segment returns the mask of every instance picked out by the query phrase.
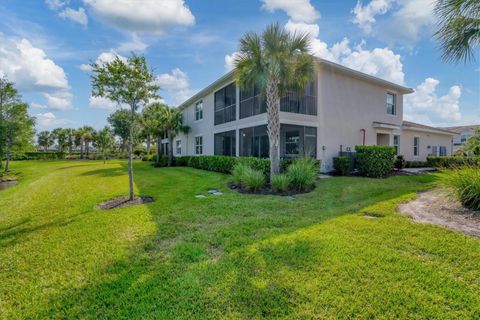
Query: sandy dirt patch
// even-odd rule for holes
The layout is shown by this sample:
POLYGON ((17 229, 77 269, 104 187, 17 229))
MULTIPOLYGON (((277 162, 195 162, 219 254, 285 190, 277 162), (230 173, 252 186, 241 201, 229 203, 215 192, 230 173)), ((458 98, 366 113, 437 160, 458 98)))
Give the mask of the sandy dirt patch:
POLYGON ((129 201, 129 200, 128 196, 121 196, 101 203, 97 205, 97 209, 104 210, 106 210, 118 208, 144 204, 153 202, 153 198, 151 197, 135 197, 133 201, 129 201))
POLYGON ((462 207, 460 203, 448 196, 437 190, 419 193, 417 198, 407 203, 400 205, 398 211, 403 214, 408 214, 417 222, 434 224, 457 230, 466 234, 480 238, 480 212, 476 212, 462 207))

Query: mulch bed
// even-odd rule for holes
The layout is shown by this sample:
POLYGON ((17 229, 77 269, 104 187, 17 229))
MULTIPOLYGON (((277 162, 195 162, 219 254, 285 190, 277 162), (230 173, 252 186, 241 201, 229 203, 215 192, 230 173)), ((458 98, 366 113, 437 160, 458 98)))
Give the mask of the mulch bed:
POLYGON ((268 195, 270 195, 289 196, 308 193, 314 190, 316 186, 313 183, 306 191, 291 190, 283 192, 276 192, 271 189, 272 188, 266 187, 256 191, 252 191, 241 187, 230 181, 227 185, 231 190, 244 194, 268 195))
POLYGON ((146 196, 144 197, 135 197, 133 201, 130 201, 128 196, 121 196, 116 198, 115 198, 101 203, 97 205, 97 209, 104 210, 108 210, 118 208, 131 206, 140 205, 153 202, 155 200, 151 197, 146 196))
POLYGON ((0 180, 0 190, 2 190, 14 185, 17 184, 18 181, 14 179, 6 179, 4 180, 0 180))

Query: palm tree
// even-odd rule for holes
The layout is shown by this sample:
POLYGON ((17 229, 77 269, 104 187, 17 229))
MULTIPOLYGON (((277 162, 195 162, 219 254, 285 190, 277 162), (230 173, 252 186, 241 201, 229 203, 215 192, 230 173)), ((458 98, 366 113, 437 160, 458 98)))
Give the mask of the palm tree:
POLYGON ((52 145, 52 136, 50 132, 48 131, 43 131, 38 134, 38 144, 39 146, 44 148, 44 152, 47 152, 49 147, 52 145))
POLYGON ((437 0, 435 7, 435 12, 438 19, 438 29, 434 36, 441 42, 441 46, 443 53, 442 58, 447 61, 459 62, 462 61, 466 62, 475 58, 474 51, 480 44, 480 1, 476 0, 437 0))
POLYGON ((256 85, 261 93, 266 96, 267 112, 267 129, 269 140, 271 171, 271 177, 278 174, 280 169, 279 147, 280 137, 280 122, 279 118, 280 106, 280 99, 290 89, 301 90, 314 77, 314 58, 309 52, 310 38, 309 34, 303 33, 290 34, 281 28, 277 23, 268 26, 262 34, 248 33, 241 38, 239 51, 234 62, 236 79, 241 88, 250 88, 256 85))
POLYGON ((168 154, 168 165, 171 166, 173 165, 173 141, 176 136, 181 132, 188 133, 189 127, 183 125, 183 120, 181 111, 176 108, 165 107, 167 108, 162 108, 161 123, 163 123, 163 127, 167 133, 169 143, 168 154))
MULTIPOLYGON (((93 127, 89 126, 85 126, 80 129, 81 131, 81 139, 85 147, 85 152, 88 159, 89 152, 89 148, 90 144, 94 139, 94 135, 95 131, 93 127)), ((83 153, 81 158, 83 159, 83 153)))
POLYGON ((110 151, 113 147, 114 143, 114 138, 110 128, 106 125, 102 130, 95 132, 94 137, 95 137, 94 142, 95 145, 98 149, 102 155, 104 163, 105 165, 107 157, 107 156, 110 151))
POLYGON ((167 105, 159 103, 152 103, 144 108, 142 112, 141 122, 143 127, 149 127, 152 135, 156 138, 157 148, 157 156, 156 162, 159 163, 162 153, 161 144, 162 146, 162 138, 165 131, 165 124, 163 121, 164 110, 169 108, 167 105))
POLYGON ((73 150, 73 147, 75 143, 75 130, 70 128, 66 128, 68 129, 63 129, 65 130, 66 138, 66 145, 68 148, 68 153, 71 154, 73 150))
POLYGON ((51 131, 53 132, 51 133, 52 137, 52 141, 57 140, 57 151, 59 152, 63 152, 66 144, 67 136, 65 129, 61 128, 57 128, 51 131))

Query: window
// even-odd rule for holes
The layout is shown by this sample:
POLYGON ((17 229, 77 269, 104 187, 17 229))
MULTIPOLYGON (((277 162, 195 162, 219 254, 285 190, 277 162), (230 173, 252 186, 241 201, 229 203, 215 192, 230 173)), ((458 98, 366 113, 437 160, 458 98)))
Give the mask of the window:
POLYGON ((467 140, 467 135, 463 134, 461 136, 461 142, 462 144, 466 142, 467 140))
POLYGON ((181 140, 176 140, 176 153, 177 155, 181 155, 181 140))
POLYGON ((444 146, 440 146, 439 149, 439 155, 442 156, 447 156, 447 148, 444 146))
POLYGON ((420 138, 418 137, 414 137, 413 152, 414 156, 418 156, 419 154, 419 148, 420 138))
POLYGON ((197 121, 203 119, 203 101, 200 101, 196 103, 195 108, 195 120, 197 121))
POLYGON ((261 126, 253 127, 248 128, 240 129, 239 133, 240 141, 240 156, 269 157, 269 142, 266 125, 261 126))
POLYGON ((438 153, 438 147, 436 146, 432 146, 432 156, 436 156, 440 155, 438 153))
POLYGON ((398 155, 400 151, 400 136, 398 135, 394 135, 393 138, 393 145, 396 151, 397 156, 398 155))
POLYGON ((214 124, 217 125, 236 120, 236 87, 234 83, 229 85, 216 92, 214 96, 215 114, 214 124))
MULTIPOLYGON (((280 99, 280 110, 284 112, 288 112, 312 115, 317 115, 316 81, 312 81, 306 85, 304 90, 300 93, 290 89, 285 96, 280 99)), ((250 88, 240 90, 240 119, 264 113, 266 112, 266 100, 264 96, 260 94, 260 91, 257 86, 253 86, 250 88)))
POLYGON ((203 138, 202 136, 198 136, 196 137, 195 138, 195 154, 199 155, 203 154, 203 138))
POLYGON ((282 124, 280 132, 280 152, 282 158, 292 158, 302 156, 307 156, 316 157, 316 146, 317 142, 316 127, 308 127, 293 125, 282 124))
POLYGON ((231 130, 233 131, 229 131, 215 134, 214 139, 214 154, 216 155, 235 156, 236 154, 236 130, 231 130))
POLYGON ((395 102, 396 104, 396 97, 394 94, 388 93, 387 94, 387 114, 395 115, 396 113, 396 107, 395 102))

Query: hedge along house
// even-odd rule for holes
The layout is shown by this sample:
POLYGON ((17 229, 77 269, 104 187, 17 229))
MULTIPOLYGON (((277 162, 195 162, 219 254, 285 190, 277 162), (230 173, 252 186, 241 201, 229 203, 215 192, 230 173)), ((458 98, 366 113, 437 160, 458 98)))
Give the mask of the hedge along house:
MULTIPOLYGON (((450 155, 453 132, 403 121, 403 95, 413 93, 412 89, 371 76, 322 59, 317 59, 315 76, 311 83, 300 93, 292 91, 282 98, 280 108, 281 135, 280 154, 282 158, 292 158, 306 155, 310 155, 322 161, 322 171, 332 171, 332 158, 342 152, 354 151, 355 145, 384 145, 393 146, 409 160, 425 161, 429 154, 450 155)), ((269 142, 267 132, 267 119, 265 99, 254 86, 243 90, 235 84, 233 70, 217 80, 179 106, 183 111, 184 124, 192 128, 188 134, 181 134, 174 139, 174 152, 175 156, 188 155, 215 155, 269 157, 269 142)))

